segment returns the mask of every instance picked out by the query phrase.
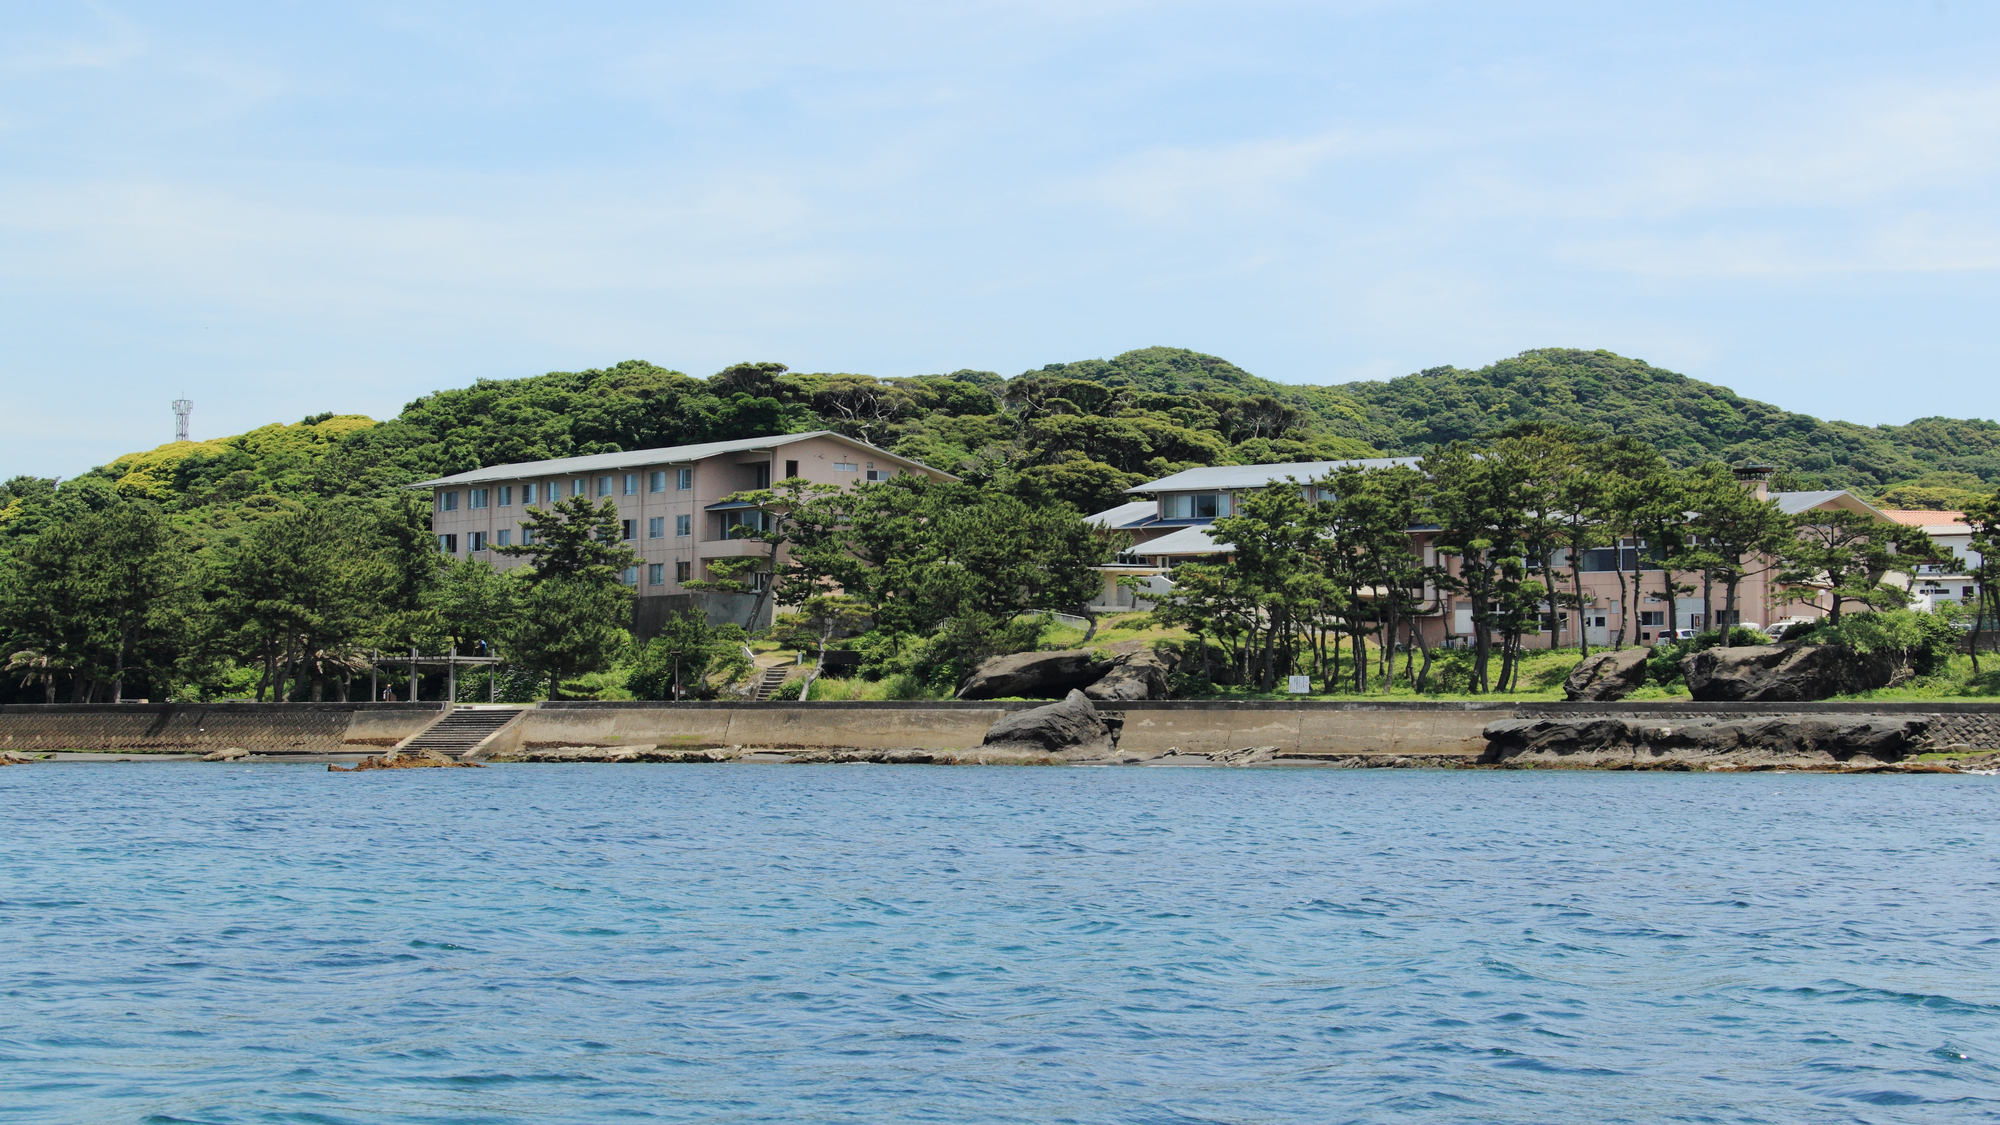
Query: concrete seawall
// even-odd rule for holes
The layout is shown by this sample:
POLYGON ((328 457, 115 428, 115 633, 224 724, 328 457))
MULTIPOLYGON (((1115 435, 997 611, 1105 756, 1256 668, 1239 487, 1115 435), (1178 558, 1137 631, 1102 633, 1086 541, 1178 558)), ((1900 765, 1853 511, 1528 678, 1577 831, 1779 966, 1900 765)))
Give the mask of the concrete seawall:
MULTIPOLYGON (((1250 746, 1274 746, 1287 757, 1374 755, 1475 757, 1485 749, 1483 728, 1494 720, 1548 715, 1632 717, 1664 720, 1783 715, 1918 715, 1932 718, 1935 742, 2000 747, 2000 703, 1697 704, 1685 701, 1621 704, 1274 701, 1148 701, 1103 707, 1125 717, 1120 748, 1149 755, 1173 749, 1195 755, 1250 746)), ((1035 702, 880 702, 766 703, 557 702, 536 706, 523 717, 518 743, 529 748, 566 745, 702 747, 967 749, 981 744, 986 729, 1004 713, 1041 705, 1035 702)), ((425 727, 445 705, 437 703, 214 704, 0 705, 0 750, 76 749, 199 752, 235 746, 261 753, 333 753, 385 747, 425 727)))
MULTIPOLYGON (((1147 701, 1101 706, 1125 716, 1120 748, 1140 753, 1207 753, 1248 746, 1275 746, 1284 756, 1417 755, 1476 756, 1485 749, 1484 727, 1495 720, 1543 715, 1595 715, 1674 720, 1756 715, 1897 714, 1932 716, 1954 741, 2000 746, 2000 703, 1946 703, 1698 704, 1686 701, 1624 704, 1517 703, 1513 702, 1147 701)), ((834 747, 962 749, 979 745, 988 727, 1006 712, 1042 705, 1036 702, 694 703, 565 702, 541 705, 527 716, 521 739, 523 746, 652 744, 667 747, 738 746, 794 749, 834 747)))
POLYGON ((446 705, 439 703, 220 703, 0 705, 0 748, 20 751, 77 749, 191 753, 238 747, 261 753, 337 753, 352 739, 363 745, 388 745, 434 720, 446 705))

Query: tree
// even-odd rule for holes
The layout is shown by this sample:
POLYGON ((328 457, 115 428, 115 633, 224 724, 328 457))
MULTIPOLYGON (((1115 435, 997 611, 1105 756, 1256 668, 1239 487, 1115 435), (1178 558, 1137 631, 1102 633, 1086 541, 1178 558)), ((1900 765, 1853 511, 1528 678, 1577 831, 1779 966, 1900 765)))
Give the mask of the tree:
POLYGON ((817 594, 806 599, 797 611, 779 615, 769 636, 781 644, 813 649, 816 654, 814 669, 801 689, 800 699, 808 698, 813 685, 823 672, 827 645, 835 634, 857 632, 872 620, 872 607, 854 597, 840 594, 817 594))
POLYGON ((425 593, 424 605, 433 616, 435 628, 446 645, 467 654, 480 647, 491 651, 515 614, 520 582, 511 575, 498 572, 485 560, 452 560, 433 587, 425 593))
POLYGON ((1503 455, 1483 456, 1461 443, 1430 454, 1420 464, 1432 481, 1431 516, 1438 525, 1437 552, 1458 558, 1456 572, 1439 570, 1438 582, 1467 596, 1474 629, 1473 681, 1475 692, 1495 689, 1489 668, 1494 632, 1501 633, 1504 657, 1497 687, 1503 691, 1508 685, 1520 629, 1523 596, 1542 594, 1539 584, 1528 590, 1523 526, 1527 517, 1521 501, 1527 468, 1518 458, 1503 455))
POLYGON ((742 634, 730 625, 728 637, 708 624, 704 615, 695 610, 687 610, 668 617, 659 632, 639 650, 626 687, 641 699, 686 699, 690 684, 705 687, 705 678, 724 647, 733 644, 742 634))
POLYGON ((1871 608, 1898 608, 1908 603, 1905 591, 1883 585, 1888 573, 1944 557, 1921 527, 1888 523, 1868 513, 1841 509, 1810 509, 1794 516, 1795 535, 1783 544, 1781 583, 1814 591, 1802 600, 1816 600, 1820 588, 1830 595, 1829 623, 1839 625, 1845 604, 1854 603, 1871 608))
POLYGON ((100 684, 110 702, 121 702, 128 677, 141 676, 160 693, 171 692, 178 669, 192 656, 200 606, 193 593, 197 566, 184 541, 149 503, 119 503, 48 525, 19 555, 9 590, 6 618, 21 650, 16 655, 52 698, 54 677, 61 672, 71 673, 73 702, 97 695, 100 684))
POLYGON ((576 496, 543 507, 526 509, 521 544, 494 548, 499 553, 531 560, 531 581, 538 582, 552 578, 568 578, 610 583, 616 583, 621 572, 637 563, 637 556, 622 544, 622 528, 616 503, 608 498, 594 507, 586 497, 576 496))
POLYGON ((2000 490, 1966 507, 1964 515, 1971 530, 1968 552, 1979 561, 1969 566, 1977 594, 1970 640, 1970 648, 1975 677, 1979 674, 1979 651, 1984 632, 2000 615, 2000 490))
POLYGON ((1092 567, 1105 561, 1104 544, 1074 510, 1066 506, 1031 507, 1013 495, 963 482, 907 475, 841 492, 806 493, 787 506, 782 530, 792 546, 776 586, 779 605, 801 605, 813 596, 843 592, 869 607, 880 633, 923 639, 940 673, 962 674, 984 657, 1033 645, 1041 625, 1016 620, 1035 613, 1070 610, 1101 590, 1102 578, 1092 567))
POLYGON ((255 525, 224 566, 225 621, 243 655, 262 662, 264 672, 257 689, 259 700, 268 686, 280 702, 294 697, 302 686, 309 687, 311 701, 322 701, 330 672, 339 672, 343 699, 349 674, 359 665, 358 643, 385 617, 385 597, 395 589, 396 571, 367 514, 351 506, 330 504, 276 515, 255 525))
POLYGON ((547 679, 550 699, 560 699, 562 682, 569 677, 608 669, 628 649, 631 637, 621 623, 629 618, 631 593, 624 585, 593 578, 587 575, 549 576, 531 586, 519 601, 519 608, 501 642, 501 650, 511 664, 547 679))

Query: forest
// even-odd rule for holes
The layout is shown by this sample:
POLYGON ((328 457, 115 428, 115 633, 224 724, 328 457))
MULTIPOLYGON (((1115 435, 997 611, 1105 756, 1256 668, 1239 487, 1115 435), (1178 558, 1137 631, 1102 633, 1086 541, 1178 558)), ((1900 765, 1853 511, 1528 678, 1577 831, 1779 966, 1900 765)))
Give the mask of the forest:
MULTIPOLYGON (((428 550, 427 509, 403 487, 412 481, 492 464, 832 428, 960 475, 959 504, 1076 517, 1123 502, 1125 488, 1185 468, 1212 464, 1322 461, 1387 454, 1422 455, 1531 424, 1568 426, 1594 440, 1616 436, 1645 442, 1674 470, 1754 458, 1777 466, 1776 489, 1847 487, 1888 506, 1964 508, 2000 482, 2000 425, 1941 417, 1877 428, 1817 420, 1609 352, 1539 348, 1474 371, 1439 367, 1390 381, 1310 387, 1261 379, 1220 358, 1163 346, 1045 367, 1010 377, 975 369, 899 378, 792 371, 778 362, 744 362, 702 379, 635 359, 599 369, 478 382, 421 396, 390 421, 327 413, 226 438, 163 445, 65 479, 22 475, 0 485, 0 642, 14 667, 0 699, 90 696, 110 690, 310 698, 346 690, 354 647, 496 646, 514 597, 554 598, 574 576, 521 591, 458 575, 428 550)), ((959 637, 943 668, 1007 640, 959 637)), ((524 660, 555 691, 572 672, 524 660)), ((600 662, 617 638, 597 637, 576 660, 600 662)), ((1056 538, 1083 553, 1107 550, 1068 531, 1056 538)), ((911 558, 936 557, 938 544, 901 545, 911 558)))

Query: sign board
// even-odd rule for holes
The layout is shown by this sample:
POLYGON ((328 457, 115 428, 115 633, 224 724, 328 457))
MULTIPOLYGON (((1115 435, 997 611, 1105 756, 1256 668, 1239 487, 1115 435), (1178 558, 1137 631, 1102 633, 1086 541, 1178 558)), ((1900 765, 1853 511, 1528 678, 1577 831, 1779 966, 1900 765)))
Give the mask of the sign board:
POLYGON ((1305 675, 1290 675, 1288 679, 1288 692, 1295 694, 1309 694, 1311 690, 1310 677, 1305 675))

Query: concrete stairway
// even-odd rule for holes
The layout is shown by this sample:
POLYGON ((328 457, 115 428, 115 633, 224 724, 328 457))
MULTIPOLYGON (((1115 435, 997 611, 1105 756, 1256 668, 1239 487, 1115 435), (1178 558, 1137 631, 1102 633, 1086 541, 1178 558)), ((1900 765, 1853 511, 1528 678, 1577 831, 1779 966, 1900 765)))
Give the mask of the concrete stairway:
POLYGON ((495 731, 505 726, 526 709, 517 707, 461 707, 455 708, 443 719, 407 742, 400 748, 406 750, 434 750, 452 757, 459 757, 470 751, 495 731))
POLYGON ((787 665, 777 665, 764 670, 751 697, 757 702, 769 701, 783 683, 792 667, 787 665))

